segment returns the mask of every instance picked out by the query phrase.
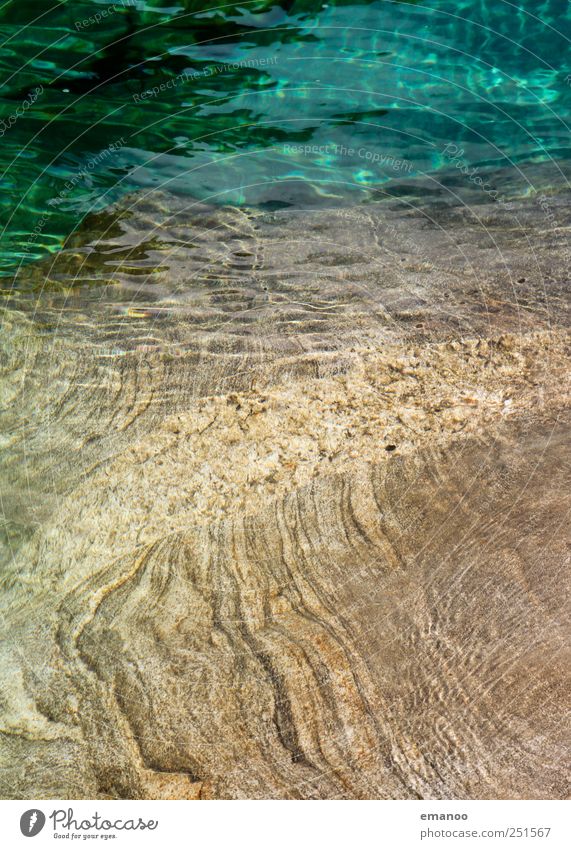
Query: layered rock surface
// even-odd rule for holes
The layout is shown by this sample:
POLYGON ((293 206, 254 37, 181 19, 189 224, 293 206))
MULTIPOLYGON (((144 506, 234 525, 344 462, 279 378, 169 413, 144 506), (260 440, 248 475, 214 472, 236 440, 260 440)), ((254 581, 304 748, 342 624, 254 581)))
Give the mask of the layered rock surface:
POLYGON ((159 193, 129 198, 116 213, 95 217, 50 264, 35 267, 15 287, 4 322, 4 508, 2 785, 1 796, 17 798, 558 798, 566 796, 563 713, 566 705, 569 469, 568 211, 563 197, 552 198, 557 227, 530 201, 509 212, 497 208, 406 210, 379 203, 352 210, 289 212, 214 210, 159 193))

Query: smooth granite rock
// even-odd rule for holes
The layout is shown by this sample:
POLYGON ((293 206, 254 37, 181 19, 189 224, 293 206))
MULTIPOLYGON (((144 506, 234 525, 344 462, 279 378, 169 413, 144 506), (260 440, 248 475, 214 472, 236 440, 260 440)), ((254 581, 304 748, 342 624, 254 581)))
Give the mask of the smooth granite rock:
POLYGON ((116 211, 93 217, 56 258, 26 270, 7 299, 2 338, 2 504, 4 516, 0 677, 0 795, 4 798, 565 798, 569 791, 564 715, 569 699, 569 303, 568 208, 565 195, 551 198, 559 226, 548 225, 536 203, 521 200, 512 211, 489 207, 402 210, 393 204, 370 204, 354 209, 287 211, 217 210, 160 192, 130 196, 116 211))

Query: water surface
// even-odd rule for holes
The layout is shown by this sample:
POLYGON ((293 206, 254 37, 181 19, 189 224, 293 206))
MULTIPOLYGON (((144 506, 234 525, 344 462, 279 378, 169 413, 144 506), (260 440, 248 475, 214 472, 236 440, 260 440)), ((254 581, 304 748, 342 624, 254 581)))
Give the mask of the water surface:
POLYGON ((155 186, 214 203, 281 208, 354 204, 388 196, 427 199, 471 191, 470 204, 502 198, 507 182, 509 195, 533 194, 541 165, 541 189, 566 184, 571 104, 568 58, 571 15, 567 0, 546 0, 527 9, 503 0, 392 2, 254 2, 219 4, 206 0, 109 2, 7 2, 0 11, 1 147, 2 273, 11 276, 23 265, 58 250, 89 212, 104 208, 127 192, 155 186))

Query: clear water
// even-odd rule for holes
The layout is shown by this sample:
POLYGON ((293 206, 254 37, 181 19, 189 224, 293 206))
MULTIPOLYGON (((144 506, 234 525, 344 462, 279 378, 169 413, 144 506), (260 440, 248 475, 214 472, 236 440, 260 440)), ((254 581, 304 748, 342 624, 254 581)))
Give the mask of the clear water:
POLYGON ((14 0, 0 9, 1 140, 0 149, 2 240, 0 272, 11 277, 26 264, 60 248, 89 212, 101 209, 127 192, 156 185, 213 203, 275 206, 354 204, 375 197, 437 192, 442 183, 452 187, 477 184, 458 169, 461 163, 474 175, 511 174, 523 193, 531 190, 538 165, 549 167, 552 184, 566 183, 565 161, 570 159, 571 79, 569 61, 571 10, 568 0, 544 0, 523 4, 493 0, 353 3, 331 0, 326 4, 301 0, 278 3, 264 0, 223 5, 205 0, 138 0, 128 3, 14 0))

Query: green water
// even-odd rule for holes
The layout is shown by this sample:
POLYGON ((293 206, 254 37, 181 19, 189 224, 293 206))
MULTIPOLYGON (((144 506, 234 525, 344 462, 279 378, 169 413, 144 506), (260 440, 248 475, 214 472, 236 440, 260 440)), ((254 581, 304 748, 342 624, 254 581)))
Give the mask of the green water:
POLYGON ((1 68, 0 130, 2 243, 0 273, 13 277, 30 262, 58 250, 89 212, 102 209, 127 192, 156 186, 219 204, 247 204, 278 208, 365 202, 372 197, 438 194, 443 186, 459 195, 469 186, 483 202, 498 198, 487 175, 512 175, 521 193, 532 192, 539 165, 549 170, 548 184, 567 185, 565 164, 570 158, 571 81, 569 59, 571 11, 568 0, 548 0, 522 4, 497 0, 351 3, 347 2, 249 2, 221 5, 205 0, 123 3, 18 1, 4 4, 0 10, 1 68))

